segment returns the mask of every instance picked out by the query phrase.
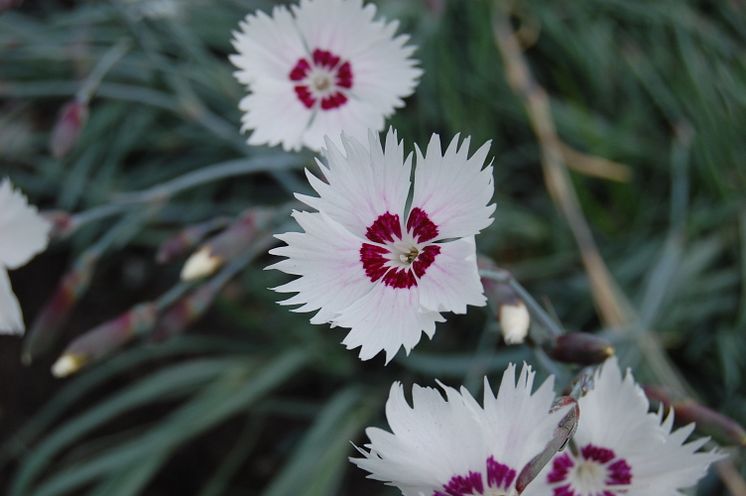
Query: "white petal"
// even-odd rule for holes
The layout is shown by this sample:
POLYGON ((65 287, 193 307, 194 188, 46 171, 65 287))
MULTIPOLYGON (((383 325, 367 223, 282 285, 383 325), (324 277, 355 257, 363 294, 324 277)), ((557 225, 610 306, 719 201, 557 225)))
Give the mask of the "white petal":
POLYGON ((300 277, 273 290, 284 293, 298 293, 297 295, 280 303, 290 305, 303 305, 295 311, 305 312, 318 311, 310 322, 315 324, 334 323, 341 312, 370 291, 373 285, 363 270, 359 252, 362 242, 345 230, 342 226, 320 213, 294 212, 293 216, 305 231, 301 233, 287 233, 276 236, 288 245, 272 249, 269 253, 288 258, 267 268, 280 270, 300 277))
MULTIPOLYGON (((662 414, 649 414, 647 398, 630 373, 622 376, 616 358, 609 358, 596 374, 593 389, 579 400, 580 416, 578 429, 574 439, 577 446, 581 447, 591 444, 598 447, 614 450, 615 456, 625 460, 630 466, 632 477, 630 486, 624 488, 626 493, 636 496, 679 496, 681 491, 694 485, 706 472, 709 465, 724 456, 716 452, 697 452, 703 444, 702 439, 685 444, 686 439, 694 428, 690 426, 671 432, 673 421, 671 415, 663 421, 662 414)), ((552 493, 552 484, 547 484, 547 476, 551 467, 550 463, 529 487, 526 496, 539 496, 552 493)))
POLYGON ((484 306, 486 302, 481 281, 478 272, 476 258, 476 249, 474 236, 437 244, 440 250, 432 264, 426 269, 426 273, 419 279, 418 284, 421 305, 429 310, 441 312, 450 311, 459 314, 465 314, 467 305, 484 306))
POLYGON ((379 108, 362 99, 353 97, 344 105, 336 109, 325 111, 320 110, 316 112, 308 128, 303 135, 303 144, 309 148, 318 151, 323 149, 327 138, 338 147, 343 147, 344 143, 341 138, 342 133, 347 136, 359 142, 364 143, 368 140, 369 131, 380 132, 384 126, 384 117, 379 108))
POLYGON ((444 153, 442 152, 439 135, 433 134, 424 157, 418 148, 414 184, 414 193, 412 208, 421 208, 438 227, 439 233, 437 239, 457 238, 474 235, 491 224, 493 220, 491 216, 495 209, 494 203, 490 203, 494 190, 492 171, 492 165, 484 167, 490 143, 486 143, 469 158, 467 158, 470 138, 466 138, 459 147, 459 135, 455 136, 444 153))
POLYGON ((353 458, 352 462, 371 473, 370 477, 395 485, 406 495, 431 495, 442 488, 453 476, 464 475, 472 471, 484 474, 486 460, 491 456, 519 472, 525 463, 543 449, 564 412, 548 413, 553 399, 552 384, 549 380, 535 394, 531 394, 533 374, 528 367, 524 367, 517 385, 515 381, 515 366, 511 364, 503 376, 503 381, 497 398, 492 395, 486 380, 485 403, 483 408, 463 387, 460 391, 441 385, 446 396, 433 388, 412 387, 413 406, 408 405, 401 384, 394 383, 386 407, 386 414, 391 433, 375 427, 365 430, 371 442, 366 445, 367 451, 362 450, 363 458, 353 458))
MULTIPOLYGON (((232 41, 234 47, 238 53, 230 56, 231 61, 239 70, 234 74, 241 83, 248 85, 265 79, 287 82, 291 71, 299 59, 308 56, 292 15, 285 6, 278 6, 273 9, 271 17, 260 11, 248 15, 240 24, 240 30, 233 33, 234 37, 232 41)), ((291 93, 292 98, 296 96, 291 93)))
POLYGON ((331 140, 327 140, 324 154, 327 160, 327 166, 317 161, 326 183, 310 174, 306 174, 319 197, 296 195, 299 199, 313 208, 323 212, 342 225, 355 235, 363 238, 368 227, 381 215, 387 212, 403 217, 404 209, 410 187, 411 155, 405 159, 403 143, 399 142, 395 133, 391 128, 387 134, 384 149, 377 134, 369 133, 368 148, 352 137, 342 136, 344 152, 339 149, 331 140))
MULTIPOLYGON (((395 36, 398 25, 397 21, 374 20, 376 9, 372 3, 365 4, 360 0, 302 0, 299 6, 294 8, 298 26, 311 50, 318 48, 332 51, 351 63, 354 77, 353 96, 367 102, 377 109, 381 118, 388 116, 397 108, 403 106, 403 98, 413 93, 422 72, 417 66, 417 61, 411 58, 415 47, 406 44, 408 36, 395 36)), ((369 127, 376 130, 381 128, 369 127)))
POLYGON ((34 256, 46 248, 48 241, 48 234, 51 227, 49 222, 38 214, 36 207, 29 205, 25 196, 12 188, 9 180, 5 179, 0 185, 0 264, 9 269, 15 269, 25 264, 34 256))
POLYGON ((7 272, 4 268, 0 266, 0 334, 22 334, 24 331, 24 325, 20 307, 16 297, 12 290, 7 272))
POLYGON ((623 377, 615 357, 611 357, 597 372, 593 390, 579 400, 579 405, 582 413, 576 437, 579 443, 584 444, 591 443, 617 450, 628 446, 632 449, 651 437, 661 438, 652 414, 648 413, 649 401, 630 373, 623 377))
POLYGON ((497 396, 493 396, 485 378, 484 409, 488 417, 502 419, 499 423, 491 424, 488 433, 490 443, 501 457, 495 456, 499 461, 515 468, 518 472, 535 456, 542 451, 551 438, 562 416, 567 413, 567 409, 561 409, 549 414, 554 398, 554 377, 550 376, 532 395, 535 373, 531 367, 524 363, 517 382, 515 376, 515 365, 511 364, 504 373, 497 396))
POLYGON ((385 120, 397 108, 403 106, 403 98, 413 93, 421 73, 416 60, 410 58, 415 48, 406 44, 408 36, 394 36, 399 23, 374 20, 376 8, 371 4, 363 6, 362 0, 303 0, 289 12, 286 7, 275 7, 271 17, 261 12, 248 15, 234 34, 233 44, 238 53, 229 58, 239 69, 234 76, 264 101, 244 100, 242 108, 254 109, 254 117, 243 119, 244 129, 255 129, 249 144, 282 144, 285 149, 298 149, 301 144, 318 151, 323 145, 323 136, 328 135, 339 144, 338 137, 342 131, 360 140, 365 140, 368 130, 381 131, 385 120), (337 109, 306 108, 297 97, 290 74, 301 58, 311 61, 310 54, 316 49, 329 50, 350 64, 352 75, 352 86, 341 89, 348 100, 337 109))
POLYGON ((353 88, 353 95, 357 98, 370 104, 386 117, 392 114, 396 108, 404 107, 404 98, 414 93, 421 74, 422 70, 416 66, 416 60, 407 57, 415 50, 412 46, 403 46, 408 38, 404 35, 393 39, 388 38, 373 45, 367 50, 355 56, 354 63, 355 84, 353 88), (386 78, 381 78, 380 74, 387 74, 386 78))
POLYGON ((367 360, 385 350, 387 364, 403 346, 407 354, 419 341, 423 332, 432 338, 435 332, 435 323, 445 321, 440 314, 420 307, 417 287, 397 289, 378 283, 370 292, 342 311, 337 321, 339 325, 351 329, 342 343, 349 349, 360 347, 360 359, 367 360))
POLYGON ((241 100, 239 107, 244 113, 242 117, 242 131, 254 130, 247 142, 252 145, 268 145, 273 146, 279 144, 287 151, 300 149, 303 142, 303 136, 313 115, 312 111, 308 109, 297 99, 290 81, 267 81, 254 85, 250 94, 241 100))

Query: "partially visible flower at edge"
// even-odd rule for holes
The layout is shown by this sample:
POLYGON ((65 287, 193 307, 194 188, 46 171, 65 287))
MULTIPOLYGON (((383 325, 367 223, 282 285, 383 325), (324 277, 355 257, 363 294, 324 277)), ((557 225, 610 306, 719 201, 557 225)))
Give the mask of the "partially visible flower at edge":
POLYGON ((649 403, 642 389, 636 384, 630 371, 623 377, 615 357, 607 360, 596 372, 593 389, 579 400, 580 420, 574 441, 577 451, 567 450, 555 457, 525 491, 524 496, 585 496, 597 494, 607 496, 681 496, 680 490, 693 486, 705 475, 709 464, 724 457, 722 453, 698 451, 710 438, 702 438, 686 443, 687 439, 694 429, 694 423, 673 431, 673 411, 664 418, 662 408, 656 413, 649 413, 649 403))
POLYGON ((407 44, 408 35, 395 35, 398 25, 397 21, 374 20, 376 7, 361 0, 302 0, 289 9, 284 6, 276 6, 270 16, 260 11, 248 15, 234 34, 233 45, 238 53, 230 56, 231 62, 239 69, 235 74, 237 80, 248 88, 249 94, 241 100, 239 107, 244 113, 242 131, 253 130, 247 142, 252 145, 281 144, 285 150, 298 150, 303 145, 317 151, 324 145, 324 135, 334 136, 335 141, 343 130, 359 140, 365 140, 369 128, 381 132, 387 117, 404 104, 403 99, 413 93, 422 72, 412 55, 416 47, 407 44))
POLYGON ((517 476, 526 464, 542 451, 551 439, 558 423, 566 412, 566 408, 550 411, 554 400, 553 377, 548 378, 532 395, 535 372, 525 363, 516 383, 516 366, 510 363, 503 375, 498 394, 494 395, 485 377, 483 406, 479 404, 464 387, 459 391, 441 384, 445 397, 437 389, 412 386, 413 406, 407 404, 401 383, 393 383, 386 407, 386 415, 391 432, 372 427, 365 430, 370 442, 360 452, 363 458, 351 458, 351 462, 370 473, 369 477, 396 486, 406 496, 441 496, 514 495, 517 476))
POLYGON ((328 165, 316 160, 326 183, 307 171, 308 180, 319 196, 295 195, 318 212, 294 212, 293 216, 304 231, 276 235, 288 245, 273 249, 269 253, 288 258, 268 267, 301 277, 274 289, 280 293, 299 293, 279 303, 286 305, 302 305, 294 311, 317 312, 311 319, 312 324, 328 323, 351 329, 342 343, 349 349, 360 347, 360 358, 366 360, 385 350, 387 363, 403 345, 407 353, 419 342, 422 332, 433 337, 436 322, 444 322, 442 312, 466 313, 467 305, 484 306, 486 301, 478 273, 474 235, 491 224, 495 205, 490 203, 494 190, 491 165, 485 166, 489 141, 468 157, 469 137, 461 143, 458 134, 443 153, 438 135, 433 135, 423 156, 418 147, 411 206, 406 208, 411 186, 412 155, 404 156, 404 147, 390 128, 383 147, 378 135, 371 132, 367 148, 352 137, 342 136, 344 154, 328 139, 325 153, 328 165))
POLYGON ((15 269, 24 265, 34 256, 46 248, 51 224, 39 215, 36 208, 29 205, 25 196, 13 188, 10 182, 6 177, 0 184, 0 334, 22 334, 25 328, 19 303, 11 287, 7 271, 15 269))

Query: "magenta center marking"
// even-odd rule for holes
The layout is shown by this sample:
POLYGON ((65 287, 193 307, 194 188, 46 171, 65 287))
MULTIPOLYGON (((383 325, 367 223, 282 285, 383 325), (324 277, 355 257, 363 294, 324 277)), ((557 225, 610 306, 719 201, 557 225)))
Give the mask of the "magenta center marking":
POLYGON ((348 100, 347 92, 353 87, 353 74, 351 64, 329 50, 322 50, 317 48, 313 51, 311 59, 300 58, 289 73, 289 79, 295 83, 294 90, 298 99, 309 109, 319 108, 324 111, 335 109, 345 105, 348 100))
POLYGON ((404 234, 399 215, 387 212, 379 216, 366 230, 366 238, 373 243, 363 243, 360 249, 360 259, 366 274, 373 283, 381 279, 385 285, 395 288, 408 288, 416 286, 440 253, 441 247, 430 242, 438 235, 438 228, 423 210, 416 208, 410 212, 404 234))
POLYGON ((492 455, 486 460, 484 474, 481 472, 470 471, 465 475, 455 475, 444 485, 442 489, 434 492, 432 496, 471 496, 501 494, 507 494, 516 476, 516 471, 508 466, 496 461, 492 455))
POLYGON ((565 453, 554 458, 551 470, 547 476, 547 482, 553 487, 553 496, 614 496, 626 494, 629 490, 633 475, 631 467, 625 459, 617 456, 613 450, 589 444, 581 448, 577 456, 571 453, 565 453))

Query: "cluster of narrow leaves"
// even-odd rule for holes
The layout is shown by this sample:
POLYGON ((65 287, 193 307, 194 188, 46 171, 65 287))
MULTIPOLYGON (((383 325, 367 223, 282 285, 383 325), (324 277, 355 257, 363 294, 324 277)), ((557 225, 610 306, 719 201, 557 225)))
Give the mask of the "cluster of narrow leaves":
MULTIPOLYGON (((33 196, 53 196, 62 210, 40 217, 6 181, 0 199, 15 208, 0 213, 0 226, 17 229, 0 241, 0 271, 16 268, 42 249, 49 226, 54 240, 70 238, 80 255, 34 323, 24 345, 23 358, 37 362, 58 341, 64 325, 99 324, 67 345, 52 370, 65 376, 101 361, 7 443, 5 459, 27 457, 13 478, 11 494, 60 494, 94 483, 96 493, 137 494, 178 452, 181 444, 246 411, 242 436, 225 441, 232 449, 203 487, 202 494, 219 494, 257 446, 278 446, 260 427, 277 416, 317 419, 291 451, 278 448, 288 461, 267 488, 267 494, 332 494, 339 489, 351 440, 377 415, 389 377, 365 387, 347 379, 361 365, 316 331, 273 307, 265 286, 296 294, 284 302, 315 313, 310 322, 349 329, 343 343, 367 360, 384 350, 388 364, 402 347, 409 354, 424 333, 432 338, 437 325, 448 330, 388 367, 386 374, 406 382, 419 375, 452 378, 474 390, 487 370, 491 378, 506 370, 496 396, 486 380, 482 405, 465 390, 414 388, 414 407, 408 407, 398 382, 391 390, 385 412, 392 432, 368 429, 369 442, 353 462, 409 495, 542 494, 670 494, 696 483, 719 453, 698 451, 707 440, 686 441, 694 427, 673 430, 673 413, 650 414, 643 391, 611 360, 597 370, 587 393, 575 391, 581 420, 569 448, 555 456, 557 431, 568 408, 550 409, 554 395, 550 381, 532 395, 533 371, 524 367, 516 383, 514 361, 544 354, 541 348, 488 349, 495 336, 491 315, 480 339, 444 319, 491 300, 508 342, 522 342, 530 325, 523 295, 505 281, 480 280, 474 235, 484 230, 479 250, 510 261, 511 245, 556 243, 557 253, 515 267, 518 274, 533 279, 574 325, 595 325, 582 281, 546 203, 501 201, 496 225, 490 230, 494 176, 503 195, 535 189, 536 176, 521 177, 516 166, 537 158, 529 137, 518 148, 500 131, 525 119, 501 81, 485 5, 392 7, 416 25, 423 75, 407 35, 376 14, 375 5, 356 0, 302 0, 299 4, 250 13, 234 32, 232 61, 247 95, 233 85, 226 63, 209 52, 211 45, 227 52, 228 31, 244 13, 165 1, 150 5, 135 0, 116 5, 82 6, 70 22, 86 22, 113 47, 97 58, 83 84, 59 84, 53 77, 67 68, 15 65, 6 73, 16 82, 0 88, 13 98, 75 94, 60 114, 50 145, 53 159, 36 163, 34 177, 18 174, 18 183, 33 196), (100 262, 134 240, 158 251, 158 261, 178 269, 174 261, 192 252, 173 287, 132 280, 134 298, 119 317, 102 323, 77 316, 90 289, 112 290, 100 262), (285 201, 293 191, 309 211, 292 213, 303 232, 282 234, 273 267, 299 277, 293 280, 251 270, 241 281, 243 296, 223 296, 220 309, 241 328, 259 332, 249 339, 185 338, 178 334, 204 314, 231 280, 273 243, 270 233, 288 229, 285 201), (212 352, 153 374, 81 414, 76 401, 121 372, 163 357, 212 352), (136 439, 99 442, 93 430, 127 412, 166 400, 179 405, 156 425, 146 416, 136 439), (323 158, 306 172, 312 190, 288 170, 309 163, 309 155, 246 148, 232 123, 222 119, 239 100, 249 144, 281 144, 284 150, 321 149, 323 158), (499 167, 487 165, 488 145, 469 155, 469 142, 456 136, 444 150, 433 128, 497 138, 492 149, 499 167), (421 80, 416 99, 397 124, 405 143, 391 130, 382 142, 376 133, 421 80), (322 375, 310 381, 318 394, 282 398, 312 365, 322 375), (75 416, 28 453, 25 448, 65 414, 75 416), (219 179, 263 171, 278 185, 267 189, 268 178, 230 184, 219 179), (140 337, 167 343, 113 355, 119 348, 140 337), (457 37, 452 26, 470 26, 479 43, 457 37), (186 138, 202 144, 198 151, 173 149, 186 138), (124 171, 145 149, 135 175, 124 171), (423 154, 415 145, 415 161, 407 147, 430 140, 423 154), (46 477, 43 470, 60 459, 60 470, 46 477), (144 106, 133 114, 122 100, 144 106), (119 217, 111 226, 99 221, 119 217)), ((642 286, 641 328, 663 321, 675 329, 691 305, 677 305, 681 278, 702 276, 711 293, 736 286, 739 278, 710 276, 712 265, 725 248, 710 236, 685 249, 682 235, 688 218, 687 197, 690 174, 707 175, 715 159, 729 165, 735 155, 728 136, 701 131, 713 114, 705 110, 710 81, 658 85, 655 72, 679 60, 664 49, 641 55, 626 44, 624 57, 643 92, 622 85, 613 91, 635 95, 627 129, 607 122, 619 99, 600 88, 593 111, 584 106, 557 64, 557 125, 570 144, 591 143, 593 153, 645 164, 672 163, 671 232, 643 247, 643 230, 624 238, 635 250, 636 265, 609 249, 624 285, 642 286), (653 107, 677 129, 672 137, 633 123, 653 107), (672 142, 670 156, 660 156, 659 142, 672 142)), ((541 41, 564 38, 568 22, 588 26, 592 2, 577 2, 571 22, 555 6, 542 5, 517 11, 524 43, 531 44, 532 26, 543 27, 537 50, 578 69, 569 81, 597 82, 586 62, 610 47, 608 26, 574 32, 586 50, 541 41)), ((674 26, 681 57, 694 74, 708 54, 728 60, 738 22, 722 11, 724 29, 709 38, 681 20, 695 12, 687 3, 676 16, 654 8, 629 26, 660 42, 652 25, 674 26)), ((533 328, 530 342, 571 361, 597 363, 609 355, 609 346, 572 335, 547 337, 533 328)), ((35 20, 12 13, 6 43, 24 41, 14 56, 29 62, 55 47, 32 44, 35 20)), ((728 388, 739 386, 733 332, 717 336, 728 388)), ((724 438, 744 443, 743 430, 710 412, 689 418, 681 407, 676 418, 707 420, 724 438)), ((20 331, 23 322, 9 284, 1 284, 5 331, 20 331)), ((716 173, 708 183, 720 188, 727 213, 739 203, 716 173)), ((636 3, 609 7, 608 18, 643 15, 636 3)), ((567 158, 607 171, 619 171, 568 148, 567 158)), ((719 305, 702 307, 703 315, 721 315, 735 302, 725 296, 719 305)), ((607 209, 590 209, 595 224, 613 230, 607 209)), ((639 342, 627 337, 614 343, 629 359, 639 342)), ((628 191, 609 186, 619 208, 629 209, 628 191)), ((131 260, 119 257, 125 282, 138 272, 131 260)), ((580 194, 586 208, 596 205, 595 187, 580 194)), ((737 76, 719 87, 727 94, 737 90, 737 76)), ((63 23, 49 35, 64 38, 69 28, 63 23)), ((27 112, 20 107, 16 124, 22 130, 27 112)), ((22 139, 13 158, 25 162, 22 139)), ((655 200, 640 198, 640 212, 655 200)), ((486 313, 468 314, 470 325, 486 313)), ((564 383, 566 371, 550 367, 564 383)), ((694 335, 693 348, 708 339, 694 335)), ((650 177, 670 175, 652 168, 650 177)), ((663 394, 662 404, 679 405, 663 394)))

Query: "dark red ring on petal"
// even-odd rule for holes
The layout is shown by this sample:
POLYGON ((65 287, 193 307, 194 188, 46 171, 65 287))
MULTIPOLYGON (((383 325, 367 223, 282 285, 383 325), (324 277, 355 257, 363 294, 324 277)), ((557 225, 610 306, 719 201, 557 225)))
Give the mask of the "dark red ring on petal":
MULTIPOLYGON (((409 266, 391 266, 393 245, 402 239, 401 221, 399 215, 386 212, 378 217, 366 230, 366 238, 372 243, 363 243, 359 251, 362 264, 367 277, 373 282, 380 280, 386 285, 395 288, 410 288, 418 285, 418 280, 424 276, 442 250, 436 243, 422 247, 413 247, 416 256, 409 266)), ((415 221, 408 223, 414 226, 410 231, 414 231, 419 239, 430 239, 438 234, 437 226, 428 218, 426 212, 416 208, 410 215, 410 220, 414 217, 415 221)))
POLYGON ((306 58, 299 58, 289 73, 289 79, 297 84, 293 87, 296 95, 303 105, 309 109, 318 108, 324 111, 328 111, 342 107, 350 100, 346 92, 353 87, 353 73, 351 63, 347 61, 343 61, 340 56, 330 51, 317 48, 313 50, 310 61, 306 58), (330 86, 314 93, 314 83, 308 78, 313 68, 320 68, 329 73, 330 81, 330 86))

